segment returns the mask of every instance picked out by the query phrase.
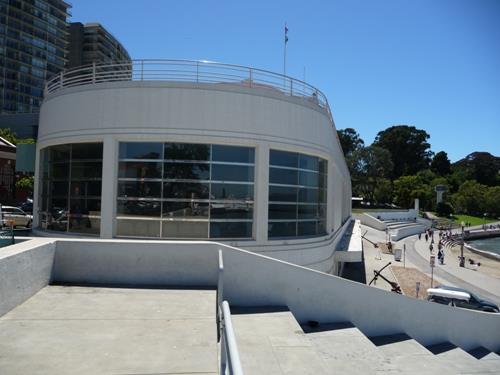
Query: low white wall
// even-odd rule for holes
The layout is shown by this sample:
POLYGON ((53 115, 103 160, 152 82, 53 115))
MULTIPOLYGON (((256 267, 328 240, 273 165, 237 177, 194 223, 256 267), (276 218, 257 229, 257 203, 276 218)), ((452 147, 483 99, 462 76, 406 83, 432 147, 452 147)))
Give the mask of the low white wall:
POLYGON ((335 260, 337 262, 361 262, 362 260, 363 253, 362 232, 361 234, 360 220, 355 220, 346 249, 337 250, 334 254, 335 260))
POLYGON ((414 225, 397 229, 395 229, 391 230, 391 241, 397 241, 403 238, 420 233, 423 233, 426 229, 427 228, 423 225, 417 224, 419 225, 414 225))
POLYGON ((0 249, 0 317, 18 305, 22 303, 48 284, 50 280, 55 249, 56 246, 54 240, 42 239, 33 239, 35 240, 26 241, 0 249))
POLYGON ((60 240, 57 245, 53 276, 54 281, 84 283, 129 284, 138 285, 215 286, 217 278, 217 251, 222 248, 224 256, 224 297, 233 305, 256 306, 284 305, 289 307, 299 322, 314 320, 321 322, 351 322, 369 336, 405 333, 425 345, 429 345, 448 341, 467 350, 481 346, 493 351, 500 351, 500 315, 461 309, 409 298, 330 275, 220 244, 209 242, 177 243, 173 242, 109 241, 72 241, 60 240))
POLYGON ((375 217, 380 216, 381 220, 416 220, 417 216, 417 211, 414 209, 410 209, 406 211, 383 211, 370 213, 375 217))
POLYGON ((384 222, 369 214, 365 213, 363 213, 360 218, 361 224, 368 226, 381 231, 385 231, 387 227, 385 222, 384 224, 384 222))

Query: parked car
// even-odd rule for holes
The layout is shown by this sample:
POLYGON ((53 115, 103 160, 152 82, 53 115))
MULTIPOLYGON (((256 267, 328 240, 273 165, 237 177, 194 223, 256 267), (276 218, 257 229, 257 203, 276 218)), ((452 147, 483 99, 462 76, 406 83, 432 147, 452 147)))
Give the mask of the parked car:
POLYGON ((32 215, 28 214, 19 208, 10 206, 2 206, 1 209, 2 216, 1 220, 2 222, 2 226, 7 226, 10 221, 13 221, 13 226, 16 227, 20 226, 27 227, 31 227, 32 221, 32 215))
POLYGON ((439 287, 427 289, 427 292, 429 301, 458 307, 487 312, 499 313, 500 309, 497 305, 490 301, 485 300, 465 289, 447 286, 437 286, 439 287))

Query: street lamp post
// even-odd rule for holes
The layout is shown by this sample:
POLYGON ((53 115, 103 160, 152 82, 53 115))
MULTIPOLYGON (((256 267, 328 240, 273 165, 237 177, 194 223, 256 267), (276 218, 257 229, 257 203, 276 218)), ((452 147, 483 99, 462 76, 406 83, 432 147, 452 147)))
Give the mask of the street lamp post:
POLYGON ((465 260, 463 251, 464 247, 464 228, 465 224, 462 220, 461 225, 461 236, 460 247, 461 245, 460 252, 460 259, 459 266, 461 267, 465 267, 465 260))

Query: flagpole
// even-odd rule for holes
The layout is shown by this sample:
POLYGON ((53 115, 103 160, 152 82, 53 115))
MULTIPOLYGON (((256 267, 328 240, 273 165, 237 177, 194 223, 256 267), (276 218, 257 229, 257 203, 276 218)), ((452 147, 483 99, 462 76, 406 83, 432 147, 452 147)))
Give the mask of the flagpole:
POLYGON ((286 65, 287 47, 288 37, 287 35, 288 31, 287 24, 285 21, 285 26, 284 30, 285 34, 284 41, 284 53, 283 66, 284 84, 284 90, 286 90, 286 65))

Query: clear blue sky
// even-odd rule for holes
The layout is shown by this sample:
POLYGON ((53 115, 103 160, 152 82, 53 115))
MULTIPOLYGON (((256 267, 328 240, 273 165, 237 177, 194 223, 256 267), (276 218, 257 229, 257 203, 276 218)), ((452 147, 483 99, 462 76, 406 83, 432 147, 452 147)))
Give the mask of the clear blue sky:
POLYGON ((278 72, 283 72, 283 44, 284 22, 288 22, 289 32, 287 75, 301 79, 305 76, 306 81, 317 87, 327 95, 332 109, 337 129, 355 128, 367 144, 371 144, 378 131, 397 124, 409 124, 425 130, 431 135, 430 141, 433 152, 446 151, 453 162, 474 151, 486 151, 500 157, 500 0, 346 0, 316 1, 206 0, 180 1, 158 0, 72 0, 72 21, 99 22, 121 41, 134 59, 155 58, 203 59, 257 67, 278 72))

